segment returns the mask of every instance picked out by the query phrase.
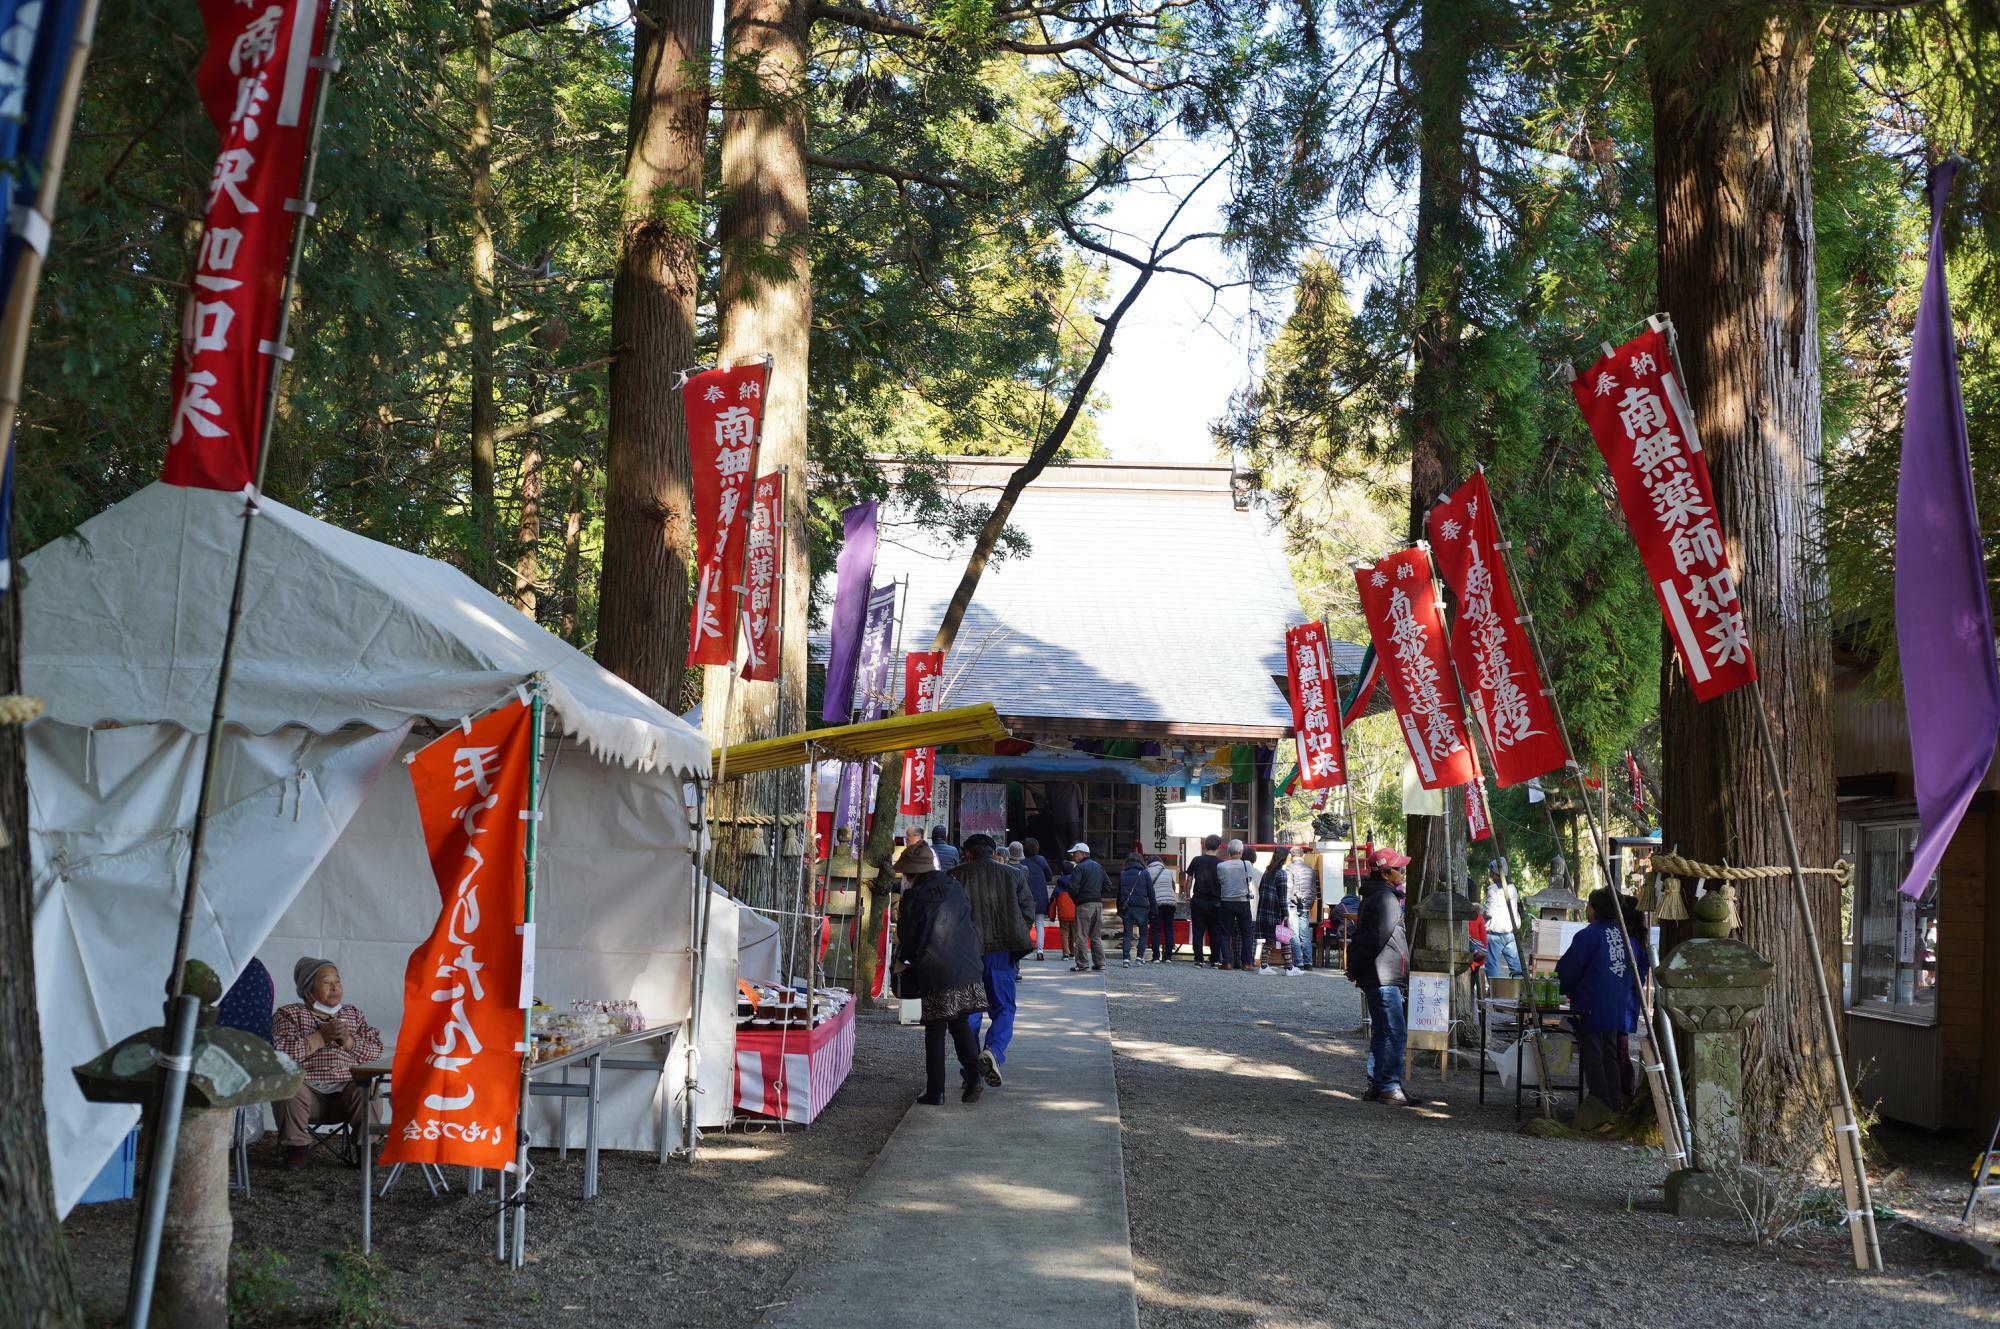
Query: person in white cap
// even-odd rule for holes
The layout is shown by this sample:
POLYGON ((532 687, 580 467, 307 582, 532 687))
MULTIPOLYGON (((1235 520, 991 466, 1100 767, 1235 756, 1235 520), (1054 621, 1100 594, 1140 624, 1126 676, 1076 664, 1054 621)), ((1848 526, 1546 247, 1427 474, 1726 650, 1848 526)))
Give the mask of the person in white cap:
POLYGON ((1078 973, 1085 970, 1100 971, 1105 967, 1101 935, 1104 896, 1110 888, 1109 876, 1092 857, 1088 843, 1079 842, 1070 846, 1069 855, 1072 861, 1068 888, 1076 907, 1074 968, 1078 973))

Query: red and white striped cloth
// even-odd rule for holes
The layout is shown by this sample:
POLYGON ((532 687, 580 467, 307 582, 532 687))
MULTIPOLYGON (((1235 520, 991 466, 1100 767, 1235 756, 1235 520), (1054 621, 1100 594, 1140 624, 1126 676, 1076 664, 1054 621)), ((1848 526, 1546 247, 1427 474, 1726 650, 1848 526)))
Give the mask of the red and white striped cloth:
POLYGON ((831 1019, 809 1031, 737 1031, 735 1100, 736 1110, 793 1122, 810 1123, 824 1111, 852 1069, 855 1043, 855 1002, 850 1001, 831 1019))

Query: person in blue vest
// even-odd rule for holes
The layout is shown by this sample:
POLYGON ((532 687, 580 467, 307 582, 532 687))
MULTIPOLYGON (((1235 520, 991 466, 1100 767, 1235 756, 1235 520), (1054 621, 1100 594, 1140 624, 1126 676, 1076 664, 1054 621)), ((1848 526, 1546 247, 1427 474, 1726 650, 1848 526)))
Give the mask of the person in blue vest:
POLYGON ((1622 1039, 1635 1030, 1638 1002, 1631 976, 1631 965, 1636 961, 1642 986, 1651 967, 1644 935, 1632 938, 1629 953, 1618 895, 1604 887, 1589 895, 1589 924, 1575 936, 1556 964, 1559 985, 1570 1001, 1585 1092, 1618 1112, 1625 1103, 1624 1076, 1620 1067, 1622 1039))

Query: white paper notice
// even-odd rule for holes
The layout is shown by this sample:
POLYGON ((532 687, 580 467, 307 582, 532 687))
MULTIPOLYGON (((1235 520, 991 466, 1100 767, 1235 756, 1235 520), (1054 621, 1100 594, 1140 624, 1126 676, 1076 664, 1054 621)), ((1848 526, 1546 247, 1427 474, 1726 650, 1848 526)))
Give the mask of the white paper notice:
POLYGON ((1448 1033, 1450 1014, 1450 976, 1443 974, 1414 973, 1409 974, 1409 1001, 1408 1026, 1410 1030, 1441 1034, 1448 1033))
POLYGON ((521 961, 521 981, 519 997, 519 1006, 524 1009, 534 1006, 536 946, 535 922, 529 921, 518 926, 522 942, 521 961))

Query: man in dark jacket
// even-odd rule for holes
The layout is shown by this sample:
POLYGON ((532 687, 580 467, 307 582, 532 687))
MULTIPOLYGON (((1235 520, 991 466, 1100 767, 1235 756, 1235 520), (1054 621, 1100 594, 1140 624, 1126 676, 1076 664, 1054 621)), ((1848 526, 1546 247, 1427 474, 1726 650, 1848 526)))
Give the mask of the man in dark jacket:
MULTIPOLYGON (((995 858, 996 842, 985 834, 974 834, 964 843, 967 858, 950 873, 966 891, 979 935, 989 1022, 979 1065, 986 1084, 997 1087, 1002 1083, 1001 1070, 1013 1030, 1016 1008, 1016 958, 1031 949, 1030 930, 1035 914, 1025 875, 1016 873, 995 858)), ((975 1038, 980 1035, 982 1015, 975 1011, 970 1018, 975 1038)))
POLYGON ((961 850, 950 843, 947 827, 941 824, 932 827, 930 837, 932 849, 940 871, 948 871, 959 865, 962 860, 961 850))
POLYGON ((1144 859, 1135 851, 1128 855, 1119 880, 1117 905, 1121 924, 1121 967, 1130 967, 1132 963, 1132 943, 1135 932, 1139 941, 1139 964, 1146 964, 1145 947, 1154 901, 1153 883, 1144 859))
POLYGON ((1348 950, 1348 977, 1364 990, 1370 1016, 1371 1034, 1368 1068, 1369 1087, 1363 1098, 1401 1105, 1416 1103, 1403 1092, 1401 1081, 1406 1044, 1405 1005, 1409 949, 1405 938, 1402 893, 1409 858, 1395 849, 1376 849, 1370 858, 1371 874, 1362 882, 1360 911, 1348 950))
POLYGON ((1207 936, 1214 959, 1219 961, 1221 953, 1220 933, 1217 925, 1220 908, 1220 883, 1217 871, 1220 861, 1216 855, 1222 844, 1220 835, 1210 835, 1203 840, 1203 853, 1190 861, 1187 868, 1190 885, 1189 916, 1193 961, 1198 967, 1204 963, 1203 939, 1207 936))
POLYGON ((1029 889, 1035 905, 1037 916, 1033 925, 1033 937, 1036 960, 1041 961, 1045 959, 1043 943, 1045 932, 1052 914, 1050 895, 1051 880, 1054 875, 1047 860, 1040 851, 1038 839, 1028 837, 1023 841, 1024 851, 1022 864, 1027 874, 1029 889))
POLYGON ((1103 949, 1100 935, 1103 918, 1104 898, 1111 888, 1108 875, 1092 857, 1088 844, 1078 841, 1069 851, 1072 864, 1068 889, 1076 906, 1074 969, 1078 972, 1103 970, 1103 949))

